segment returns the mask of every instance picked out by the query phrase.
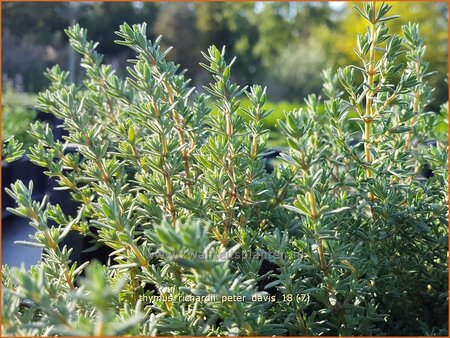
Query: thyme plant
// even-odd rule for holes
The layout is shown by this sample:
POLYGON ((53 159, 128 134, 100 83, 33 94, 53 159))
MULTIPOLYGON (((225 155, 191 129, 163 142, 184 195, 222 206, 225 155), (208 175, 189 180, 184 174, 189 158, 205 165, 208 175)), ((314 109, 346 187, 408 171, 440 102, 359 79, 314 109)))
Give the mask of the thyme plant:
POLYGON ((189 80, 177 65, 165 59, 168 52, 146 37, 146 25, 120 25, 117 42, 137 52, 127 68, 129 77, 121 79, 109 65, 103 64, 95 42, 88 40, 86 30, 77 25, 66 30, 72 47, 80 54, 86 77, 80 86, 67 81, 68 73, 55 66, 46 73, 52 85, 38 97, 41 109, 63 120, 64 141, 55 141, 52 129, 36 121, 29 132, 37 142, 28 155, 31 161, 44 168, 79 205, 76 216, 66 215, 58 204, 31 200, 32 185, 18 181, 6 190, 18 203, 11 212, 29 219, 37 233, 25 244, 43 248, 42 260, 28 271, 2 267, 2 330, 7 335, 406 335, 447 334, 447 271, 448 163, 446 135, 435 133, 436 113, 426 111, 434 90, 427 85, 426 48, 417 23, 404 26, 402 35, 389 34, 390 5, 370 3, 355 8, 368 22, 367 32, 358 36, 355 50, 362 63, 324 72, 323 98, 311 94, 305 101, 308 108, 286 112, 279 125, 289 145, 270 175, 265 168, 268 133, 262 121, 272 112, 265 108, 266 90, 260 86, 242 87, 233 82, 232 65, 222 50, 210 46, 202 66, 211 73, 211 82, 202 92, 189 86, 189 80), (72 262, 69 255, 73 249, 60 243, 73 230, 91 239, 92 247, 102 245, 111 249, 108 262, 72 262), (425 164, 433 171, 431 177, 425 178, 420 171, 425 164), (245 96, 252 102, 250 108, 242 109, 239 104, 245 96))
POLYGON ((13 135, 3 142, 2 143, 2 160, 6 162, 6 163, 10 163, 13 162, 21 157, 25 152, 25 150, 23 150, 23 143, 15 139, 13 135))

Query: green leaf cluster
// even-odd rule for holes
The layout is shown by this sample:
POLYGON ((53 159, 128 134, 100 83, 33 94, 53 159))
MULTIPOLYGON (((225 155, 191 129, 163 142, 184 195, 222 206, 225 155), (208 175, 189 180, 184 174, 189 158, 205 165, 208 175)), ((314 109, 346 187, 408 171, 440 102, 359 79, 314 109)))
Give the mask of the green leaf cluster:
POLYGON ((264 121, 272 112, 266 106, 266 89, 257 85, 243 88, 232 81, 233 60, 229 61, 224 51, 212 46, 204 54, 204 68, 212 74, 211 83, 201 92, 189 86, 189 81, 179 67, 165 58, 168 52, 147 38, 145 25, 120 25, 117 43, 131 48, 137 55, 131 60, 127 78, 119 77, 104 61, 84 29, 76 25, 66 31, 87 73, 81 87, 67 82, 67 73, 56 67, 48 71, 51 87, 39 95, 40 108, 64 120, 62 126, 68 134, 63 141, 54 141, 52 130, 37 121, 30 132, 37 142, 29 157, 34 163, 47 168, 46 174, 57 179, 61 189, 67 189, 79 206, 75 217, 65 215, 60 206, 31 200, 32 187, 18 181, 6 191, 18 202, 12 213, 28 218, 36 233, 27 244, 43 248, 43 260, 30 270, 3 268, 3 329, 6 334, 41 335, 403 335, 447 334, 447 289, 448 145, 435 127, 436 115, 427 111, 434 90, 427 84, 427 63, 423 60, 424 42, 417 24, 404 25, 402 35, 389 34, 390 5, 371 2, 356 10, 368 23, 367 33, 357 37, 358 64, 323 73, 323 98, 312 94, 305 101, 305 106, 286 113, 278 123, 289 144, 271 175, 265 170, 268 134, 264 121), (102 265, 89 261, 78 266, 69 260, 71 249, 59 244, 72 229, 90 238, 93 246, 104 245, 111 249, 110 260, 102 265), (421 171, 426 164, 433 172, 426 178, 421 171), (398 62, 400 54, 408 59, 407 63, 398 62), (251 105, 241 106, 243 98, 251 105))

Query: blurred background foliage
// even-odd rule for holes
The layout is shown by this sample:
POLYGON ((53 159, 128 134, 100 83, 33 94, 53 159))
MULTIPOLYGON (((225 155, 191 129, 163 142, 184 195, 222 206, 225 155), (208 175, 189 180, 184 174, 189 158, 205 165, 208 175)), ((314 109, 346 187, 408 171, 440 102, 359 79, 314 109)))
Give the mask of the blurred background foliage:
MULTIPOLYGON (((14 108, 10 103, 5 111, 5 98, 14 96, 12 91, 32 94, 44 89, 48 82, 43 75, 45 69, 57 63, 72 73, 72 80, 79 81, 85 72, 77 67, 77 56, 69 50, 67 37, 62 31, 75 22, 88 29, 89 38, 100 42, 99 49, 105 56, 105 61, 117 69, 125 69, 126 60, 133 57, 129 50, 113 43, 116 38, 114 32, 124 20, 130 24, 148 22, 148 36, 153 39, 162 34, 164 47, 174 46, 168 57, 187 69, 193 85, 200 87, 208 83, 210 77, 197 64, 203 59, 200 52, 212 44, 227 47, 227 55, 237 57, 234 73, 234 80, 242 84, 260 83, 268 87, 268 96, 275 111, 273 118, 268 121, 268 127, 274 128, 277 118, 281 117, 285 108, 300 104, 305 96, 311 93, 320 93, 322 81, 320 75, 322 69, 360 63, 353 51, 356 41, 356 33, 366 32, 366 23, 356 14, 352 3, 300 2, 239 2, 167 3, 131 2, 29 3, 9 2, 2 4, 3 17, 2 24, 3 88, 9 88, 9 94, 3 97, 3 121, 22 115, 11 113, 14 108)), ((427 59, 430 63, 430 70, 437 73, 429 78, 435 89, 435 100, 431 108, 438 113, 442 104, 447 101, 447 31, 448 11, 446 2, 393 2, 392 12, 401 13, 401 18, 391 22, 393 32, 400 32, 401 25, 409 21, 420 22, 421 33, 426 35, 427 59)))
POLYGON ((33 144, 33 138, 27 133, 30 123, 33 122, 37 114, 33 108, 36 104, 35 95, 27 93, 16 92, 10 87, 4 89, 2 95, 2 140, 5 140, 14 135, 19 142, 23 143, 25 148, 33 144))

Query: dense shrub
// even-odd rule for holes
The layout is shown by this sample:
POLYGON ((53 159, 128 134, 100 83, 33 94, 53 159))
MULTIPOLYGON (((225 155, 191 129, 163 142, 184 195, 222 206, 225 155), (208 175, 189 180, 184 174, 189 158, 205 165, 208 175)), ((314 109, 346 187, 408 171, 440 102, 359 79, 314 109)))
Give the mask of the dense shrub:
POLYGON ((390 5, 369 3, 357 10, 368 22, 368 31, 358 37, 355 50, 363 62, 324 75, 324 102, 315 96, 308 96, 305 109, 289 111, 278 124, 289 146, 272 175, 264 171, 267 134, 262 122, 271 114, 265 107, 265 89, 259 86, 242 88, 230 81, 233 61, 226 61, 225 53, 212 46, 205 55, 205 67, 213 76, 206 95, 198 93, 173 63, 165 61, 166 52, 145 37, 145 25, 121 25, 117 43, 133 48, 137 55, 128 69, 130 77, 122 80, 103 61, 83 29, 76 25, 67 31, 73 48, 80 53, 87 76, 81 87, 67 82, 68 74, 55 67, 47 73, 52 82, 50 88, 39 96, 40 107, 64 121, 65 143, 53 140, 53 131, 36 122, 30 131, 38 142, 28 157, 49 171, 80 205, 76 217, 66 216, 58 205, 30 200, 32 186, 17 181, 8 191, 19 204, 12 212, 28 218, 37 233, 28 244, 44 248, 43 260, 29 271, 3 267, 2 325, 5 334, 30 335, 410 335, 447 334, 447 146, 435 132, 436 115, 426 111, 433 91, 428 86, 424 42, 417 24, 404 25, 402 36, 388 34, 390 5), (102 264, 90 261, 78 266, 69 260, 70 248, 58 245, 71 229, 92 239, 92 246, 105 245, 111 249, 110 259, 102 264), (425 163, 433 172, 428 179, 421 174, 425 163), (246 96, 252 105, 244 110, 240 106, 242 98, 246 96), (406 55, 408 64, 396 62, 400 54, 406 55), (78 148, 76 153, 65 153, 67 145, 78 148), (392 82, 393 74, 402 73, 400 82, 392 82), (357 118, 347 118, 356 111, 357 118), (211 112, 210 103, 218 108, 211 112))

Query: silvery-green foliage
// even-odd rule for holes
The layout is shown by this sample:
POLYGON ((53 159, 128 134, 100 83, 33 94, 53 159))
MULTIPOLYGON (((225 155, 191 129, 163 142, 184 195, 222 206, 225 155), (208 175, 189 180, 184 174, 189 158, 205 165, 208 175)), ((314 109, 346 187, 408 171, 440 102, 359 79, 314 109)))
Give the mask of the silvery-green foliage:
POLYGON ((279 126, 289 146, 282 154, 272 174, 266 172, 264 158, 268 133, 262 121, 272 112, 265 108, 266 89, 259 86, 242 87, 233 82, 232 65, 222 48, 209 47, 202 66, 212 74, 211 82, 202 92, 189 86, 189 81, 174 63, 167 61, 158 41, 146 39, 146 25, 120 25, 117 42, 137 52, 127 69, 130 76, 121 79, 109 65, 104 65, 94 42, 87 40, 87 32, 76 24, 66 31, 87 73, 80 86, 67 82, 68 74, 56 66, 46 72, 52 85, 39 96, 40 108, 63 119, 64 141, 55 141, 52 129, 36 121, 30 132, 37 142, 27 155, 79 203, 76 216, 65 215, 59 205, 31 199, 32 187, 16 181, 7 191, 18 202, 12 213, 28 218, 37 233, 25 244, 43 248, 43 260, 29 271, 3 267, 3 331, 8 335, 401 335, 447 334, 447 272, 448 162, 446 138, 434 131, 437 114, 426 111, 434 90, 425 83, 428 76, 424 41, 417 24, 406 25, 401 36, 389 33, 390 5, 369 3, 356 8, 368 22, 368 32, 358 36, 355 50, 362 62, 335 71, 324 71, 323 98, 312 94, 305 100, 306 108, 286 113, 279 126), (103 244, 111 249, 110 263, 87 262, 79 266, 69 260, 71 249, 59 244, 72 229, 90 238, 93 245, 103 244), (433 171, 430 178, 421 174, 425 163, 433 171), (240 106, 244 97, 252 103, 246 110, 240 106))
POLYGON ((14 136, 13 136, 2 142, 2 160, 8 163, 12 162, 16 160, 22 156, 24 154, 25 150, 23 150, 23 144, 15 139, 14 136))

